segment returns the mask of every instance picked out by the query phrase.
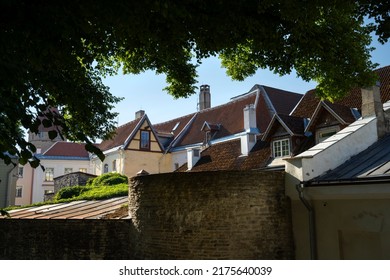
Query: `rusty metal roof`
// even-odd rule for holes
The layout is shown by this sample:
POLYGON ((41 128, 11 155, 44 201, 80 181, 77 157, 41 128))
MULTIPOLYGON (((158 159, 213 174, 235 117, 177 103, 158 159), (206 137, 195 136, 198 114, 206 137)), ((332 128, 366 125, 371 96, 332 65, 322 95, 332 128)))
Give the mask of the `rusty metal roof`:
MULTIPOLYGON (((54 204, 24 208, 8 211, 12 219, 101 219, 105 216, 114 212, 128 203, 128 196, 121 196, 123 197, 109 198, 111 199, 89 201, 85 200, 54 204)), ((123 217, 120 219, 125 219, 130 217, 123 217)))

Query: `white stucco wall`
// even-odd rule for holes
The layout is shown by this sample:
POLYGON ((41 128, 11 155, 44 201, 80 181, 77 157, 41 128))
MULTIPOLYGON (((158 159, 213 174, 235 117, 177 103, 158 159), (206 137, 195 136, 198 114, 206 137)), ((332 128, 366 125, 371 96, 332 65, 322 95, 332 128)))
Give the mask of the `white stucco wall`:
POLYGON ((329 170, 333 169, 345 162, 353 156, 366 149, 378 140, 378 137, 375 117, 366 117, 368 118, 358 120, 336 134, 332 136, 308 150, 300 154, 293 158, 286 160, 286 172, 300 181, 306 181, 318 176, 329 170))
MULTIPOLYGON (((56 160, 42 159, 40 164, 46 168, 54 168, 54 178, 60 176, 64 175, 65 168, 72 168, 74 172, 79 171, 80 168, 86 168, 88 173, 92 173, 91 165, 89 160, 56 160)), ((54 181, 45 182, 45 172, 39 167, 34 170, 33 178, 32 195, 32 203, 41 202, 44 200, 44 196, 45 190, 54 191, 54 181)))

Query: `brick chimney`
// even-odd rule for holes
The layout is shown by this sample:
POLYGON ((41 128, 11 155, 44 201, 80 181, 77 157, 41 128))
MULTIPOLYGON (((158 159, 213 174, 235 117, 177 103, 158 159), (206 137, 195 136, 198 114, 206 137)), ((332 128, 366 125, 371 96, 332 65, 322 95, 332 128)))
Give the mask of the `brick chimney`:
POLYGON ((140 118, 144 116, 145 112, 144 110, 140 110, 136 112, 135 115, 135 119, 136 119, 140 118))
POLYGON ((373 116, 377 116, 377 126, 378 138, 382 137, 387 133, 385 116, 383 108, 383 104, 381 102, 379 83, 377 85, 370 87, 361 89, 362 99, 362 118, 373 116))
POLYGON ((208 85, 201 85, 200 88, 199 101, 198 106, 199 104, 199 109, 200 111, 211 107, 211 101, 210 86, 208 85))

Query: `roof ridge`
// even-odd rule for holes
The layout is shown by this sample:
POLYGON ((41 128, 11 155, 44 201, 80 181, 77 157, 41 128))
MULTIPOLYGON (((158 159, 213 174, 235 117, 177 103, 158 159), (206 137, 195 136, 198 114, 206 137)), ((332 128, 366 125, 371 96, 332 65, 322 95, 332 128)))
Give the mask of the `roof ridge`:
POLYGON ((293 93, 291 94, 304 95, 301 93, 291 91, 278 88, 265 85, 260 85, 260 86, 273 89, 280 91, 282 91, 279 93, 285 93, 283 94, 287 93, 289 94, 293 93))

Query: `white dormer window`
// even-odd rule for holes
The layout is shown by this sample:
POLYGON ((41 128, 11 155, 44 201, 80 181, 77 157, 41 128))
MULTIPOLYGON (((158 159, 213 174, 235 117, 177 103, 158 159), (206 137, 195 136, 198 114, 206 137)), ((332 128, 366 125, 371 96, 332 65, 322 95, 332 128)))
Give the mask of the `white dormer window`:
POLYGON ((274 158, 278 158, 288 156, 290 155, 290 141, 287 137, 287 139, 282 139, 273 141, 272 147, 273 149, 273 156, 274 158))

